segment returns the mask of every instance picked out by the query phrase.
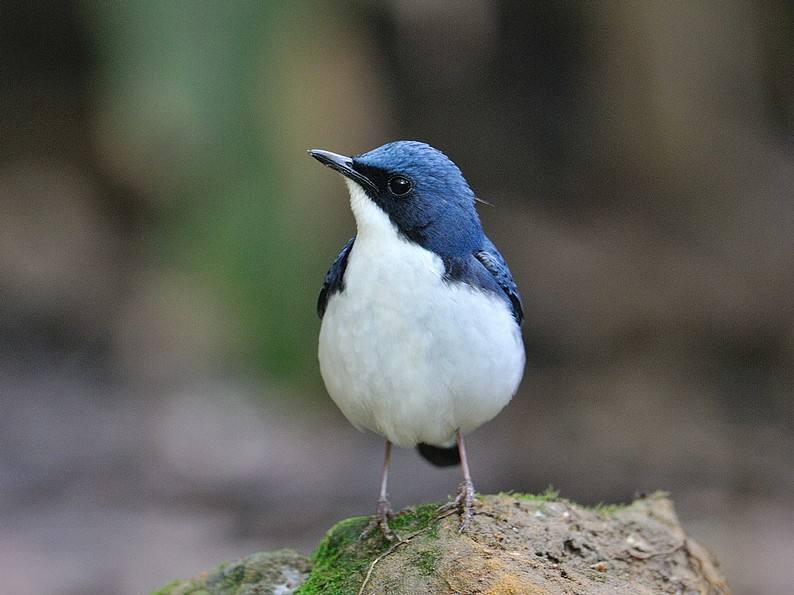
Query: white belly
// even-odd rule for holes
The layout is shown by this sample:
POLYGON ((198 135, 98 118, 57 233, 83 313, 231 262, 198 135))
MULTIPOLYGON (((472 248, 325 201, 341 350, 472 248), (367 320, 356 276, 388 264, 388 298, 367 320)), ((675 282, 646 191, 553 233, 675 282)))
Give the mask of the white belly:
POLYGON ((319 359, 322 376, 331 397, 353 426, 380 434, 399 446, 411 446, 421 442, 442 446, 452 444, 457 428, 466 433, 493 418, 509 401, 519 386, 524 366, 524 351, 519 329, 504 300, 461 283, 445 283, 443 261, 436 255, 396 235, 385 237, 383 233, 366 234, 359 220, 359 234, 348 258, 343 291, 331 297, 322 321, 319 343, 319 359))

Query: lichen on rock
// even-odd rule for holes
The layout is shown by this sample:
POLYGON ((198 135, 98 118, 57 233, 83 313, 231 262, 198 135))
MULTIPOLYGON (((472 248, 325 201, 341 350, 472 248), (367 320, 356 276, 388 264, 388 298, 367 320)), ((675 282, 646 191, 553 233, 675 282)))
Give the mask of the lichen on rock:
POLYGON ((231 563, 222 563, 213 571, 193 579, 177 580, 152 593, 151 595, 292 595, 300 585, 304 583, 311 566, 309 560, 296 552, 284 549, 270 552, 258 552, 231 563))

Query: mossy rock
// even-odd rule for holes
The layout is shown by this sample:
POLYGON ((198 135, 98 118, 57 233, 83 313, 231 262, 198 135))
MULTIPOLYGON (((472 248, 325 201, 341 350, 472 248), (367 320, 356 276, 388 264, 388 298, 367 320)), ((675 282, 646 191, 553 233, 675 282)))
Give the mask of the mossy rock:
POLYGON ((258 552, 231 563, 223 563, 214 570, 195 579, 177 580, 154 592, 150 595, 290 595, 305 581, 311 567, 309 560, 296 552, 287 549, 270 552, 258 552))
MULTIPOLYGON (((670 500, 660 493, 623 506, 581 507, 548 492, 542 495, 504 494, 477 497, 471 529, 459 535, 457 514, 438 517, 436 504, 406 509, 390 523, 404 541, 391 545, 377 533, 360 540, 369 518, 357 517, 340 522, 329 531, 311 557, 311 573, 305 560, 292 552, 295 571, 289 575, 300 579, 290 587, 298 595, 336 595, 379 594, 412 595, 419 593, 456 594, 630 594, 645 593, 720 594, 729 592, 712 558, 702 547, 687 537, 677 520, 670 500)), ((228 565, 199 582, 187 581, 193 590, 181 590, 178 582, 157 593, 173 595, 186 593, 214 595, 294 592, 262 586, 255 574, 251 583, 245 583, 245 573, 228 565)))

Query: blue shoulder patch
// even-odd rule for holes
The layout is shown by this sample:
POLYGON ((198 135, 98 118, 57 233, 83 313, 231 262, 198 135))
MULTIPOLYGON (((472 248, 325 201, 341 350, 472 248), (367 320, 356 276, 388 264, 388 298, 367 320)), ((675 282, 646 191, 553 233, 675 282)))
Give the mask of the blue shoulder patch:
POLYGON ((322 319, 326 309, 329 298, 335 293, 343 291, 344 287, 343 278, 346 269, 348 257, 355 240, 355 236, 344 245, 341 251, 332 264, 325 276, 322 288, 319 295, 317 305, 317 310, 318 316, 322 319))
POLYGON ((505 300, 511 309, 516 322, 520 325, 523 320, 523 311, 521 299, 517 288, 506 262, 493 243, 486 237, 481 248, 469 256, 465 257, 443 258, 446 271, 445 275, 447 279, 466 283, 476 288, 495 293, 505 300))

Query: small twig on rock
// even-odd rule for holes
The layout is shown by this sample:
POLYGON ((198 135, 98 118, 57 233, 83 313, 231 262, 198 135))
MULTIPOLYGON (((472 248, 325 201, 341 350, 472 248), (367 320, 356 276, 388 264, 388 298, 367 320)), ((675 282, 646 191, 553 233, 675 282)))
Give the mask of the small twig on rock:
POLYGON ((364 590, 370 579, 376 564, 386 557, 394 552, 398 548, 403 545, 408 543, 421 534, 429 529, 432 525, 440 520, 457 512, 457 510, 453 509, 445 512, 437 516, 425 527, 404 538, 401 538, 398 542, 394 544, 387 550, 372 561, 369 567, 361 586, 358 591, 357 595, 363 595, 364 590))

